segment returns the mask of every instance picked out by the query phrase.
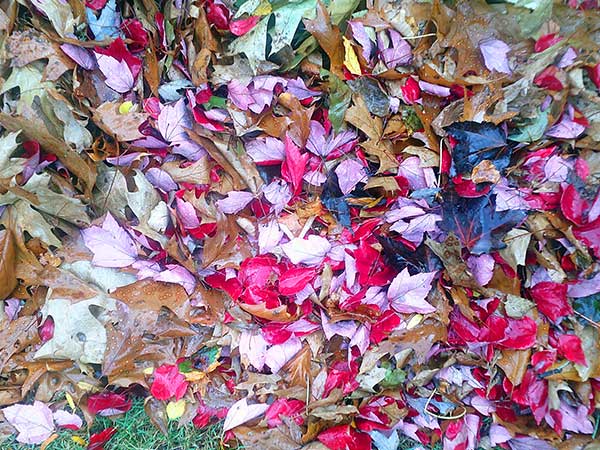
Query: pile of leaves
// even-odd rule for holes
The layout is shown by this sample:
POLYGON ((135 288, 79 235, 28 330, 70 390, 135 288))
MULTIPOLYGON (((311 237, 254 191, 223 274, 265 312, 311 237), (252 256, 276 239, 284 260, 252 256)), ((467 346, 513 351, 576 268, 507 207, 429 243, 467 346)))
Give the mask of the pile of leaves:
MULTIPOLYGON (((293 0, 5 0, 0 11, 0 326, 0 436, 16 435, 20 443, 49 445, 60 429, 92 425, 95 416, 118 415, 130 410, 133 398, 144 397, 146 413, 164 433, 171 421, 203 427, 222 421, 224 446, 258 449, 392 450, 405 437, 447 449, 591 449, 600 423, 600 22, 598 2, 590 0, 425 1, 293 0)), ((81 445, 100 450, 116 431, 109 427, 81 445)))

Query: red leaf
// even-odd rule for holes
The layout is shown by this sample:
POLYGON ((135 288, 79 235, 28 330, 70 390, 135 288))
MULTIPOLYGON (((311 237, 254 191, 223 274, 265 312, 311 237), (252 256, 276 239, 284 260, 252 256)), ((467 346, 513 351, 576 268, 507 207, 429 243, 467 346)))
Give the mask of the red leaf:
POLYGON ((217 28, 217 29, 224 30, 228 29, 228 25, 230 16, 230 13, 226 6, 222 4, 216 4, 213 0, 209 0, 206 5, 207 20, 217 28))
POLYGON ((90 437, 88 447, 87 445, 87 450, 104 450, 104 445, 113 437, 117 430, 115 427, 110 427, 100 432, 92 434, 90 437))
POLYGON ((421 91, 418 83, 413 77, 408 77, 405 83, 401 88, 403 100, 410 105, 414 104, 421 96, 421 91))
POLYGON ((135 79, 140 72, 142 67, 142 60, 131 53, 120 36, 109 45, 105 47, 94 47, 95 52, 104 55, 113 57, 118 61, 125 61, 135 79))
POLYGON ((393 330, 400 325, 401 321, 400 316, 390 309, 382 314, 382 315, 375 324, 373 324, 371 328, 370 339, 372 343, 377 344, 383 340, 393 330))
POLYGON ((302 186, 302 179, 306 169, 306 165, 310 155, 306 153, 302 155, 299 148, 295 145, 291 139, 286 134, 284 145, 285 143, 285 160, 282 165, 281 170, 281 174, 284 179, 292 184, 294 196, 300 193, 302 186))
POLYGON ((318 440, 331 450, 371 450, 371 439, 368 434, 358 432, 358 431, 348 425, 340 425, 328 429, 322 432, 318 436, 318 440))
POLYGON ((459 196, 469 198, 474 198, 481 197, 487 194, 490 190, 490 185, 483 185, 474 183, 471 179, 464 179, 460 174, 452 178, 454 184, 455 190, 459 196))
POLYGON ((533 370, 529 369, 526 373, 520 385, 514 386, 511 395, 513 401, 521 405, 530 407, 537 423, 539 424, 548 411, 548 386, 546 381, 538 379, 533 370))
POLYGON ((591 206, 589 202, 582 198, 576 188, 572 185, 568 185, 563 191, 560 202, 561 210, 566 218, 577 225, 584 225, 586 221, 585 215, 591 206))
POLYGON ((126 38, 133 41, 129 43, 129 48, 134 52, 139 52, 144 51, 149 41, 148 34, 139 20, 135 19, 125 19, 121 25, 121 29, 124 33, 126 38))
POLYGON ((563 84, 556 76, 559 70, 556 66, 549 66, 534 78, 534 83, 539 87, 555 91, 559 91, 563 89, 563 84))
POLYGON ((583 226, 573 228, 573 233, 575 237, 593 250, 596 257, 600 259, 600 217, 593 222, 583 226))
POLYGON ((505 330, 505 334, 504 338, 499 344, 506 348, 517 349, 525 349, 533 347, 536 342, 537 330, 537 326, 535 321, 528 317, 524 317, 521 319, 508 319, 508 324, 505 330))
POLYGON ((91 9, 95 11, 99 11, 104 8, 108 0, 86 0, 86 7, 91 9))
POLYGON ((188 383, 180 372, 176 365, 164 365, 157 368, 154 373, 154 379, 150 391, 153 396, 159 400, 169 400, 174 397, 177 401, 184 396, 188 386, 188 383))
POLYGON ((558 350, 559 354, 563 356, 570 361, 584 366, 588 365, 582 348, 582 344, 581 340, 578 336, 570 334, 565 335, 561 335, 558 340, 558 350))
POLYGON ((260 20, 260 16, 249 16, 251 17, 230 22, 229 25, 229 29, 231 33, 237 36, 241 36, 245 34, 251 30, 260 20))
POLYGON ((295 399, 287 399, 281 398, 272 403, 265 413, 265 417, 267 420, 267 424, 269 428, 273 428, 283 424, 280 416, 291 417, 299 425, 303 425, 304 420, 301 414, 305 407, 305 402, 295 399))
POLYGON ((105 393, 94 394, 89 396, 87 402, 88 410, 94 415, 99 413, 104 416, 114 415, 126 412, 130 410, 133 402, 126 396, 127 395, 109 392, 103 392, 105 393))
POLYGON ((38 333, 42 342, 46 342, 52 338, 54 334, 55 326, 54 321, 52 316, 48 316, 41 325, 38 329, 38 333))
POLYGON ((567 299, 567 285, 553 282, 540 282, 533 287, 530 292, 532 298, 536 303, 539 311, 553 321, 556 321, 561 317, 574 313, 567 299))
POLYGON ((600 89, 600 63, 597 63, 597 64, 587 69, 588 73, 588 75, 597 88, 600 89))
POLYGON ((327 397, 334 388, 342 388, 344 394, 347 394, 358 388, 359 384, 356 380, 356 376, 358 373, 358 365, 354 360, 349 363, 339 361, 334 363, 327 377, 324 388, 323 398, 327 397))
POLYGON ((555 33, 550 33, 541 36, 536 42, 534 46, 534 51, 537 53, 541 52, 561 41, 563 38, 555 33))
POLYGON ((283 272, 279 279, 279 291, 281 295, 290 296, 299 292, 307 286, 316 276, 316 269, 312 268, 293 268, 283 272))

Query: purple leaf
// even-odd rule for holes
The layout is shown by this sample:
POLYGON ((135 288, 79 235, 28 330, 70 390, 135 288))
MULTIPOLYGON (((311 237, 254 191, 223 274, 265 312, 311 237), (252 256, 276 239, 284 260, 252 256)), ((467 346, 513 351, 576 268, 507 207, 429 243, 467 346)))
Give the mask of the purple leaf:
POLYGON ((386 66, 390 69, 394 69, 398 66, 411 64, 412 58, 412 50, 410 46, 396 30, 388 30, 390 39, 390 44, 389 48, 384 48, 385 44, 385 40, 383 37, 383 31, 378 36, 378 44, 382 58, 386 66))
POLYGON ((559 121, 549 129, 547 130, 546 135, 552 137, 560 139, 573 139, 578 137, 586 130, 586 126, 576 122, 573 120, 574 116, 574 109, 570 104, 567 109, 559 121))
POLYGON ((503 41, 496 39, 487 39, 480 42, 479 47, 484 59, 486 67, 491 71, 495 71, 507 74, 511 73, 507 57, 508 52, 512 49, 503 41))
POLYGON ((494 267, 495 263, 494 259, 491 255, 483 254, 484 255, 477 256, 473 255, 469 257, 467 261, 467 265, 473 274, 475 278, 479 285, 484 286, 492 280, 494 267))
POLYGON ((82 47, 76 45, 70 44, 65 43, 60 46, 61 50, 70 58, 78 64, 78 65, 86 70, 93 70, 97 65, 96 60, 93 55, 90 51, 82 47))
POLYGON ((349 21, 348 24, 352 33, 353 38, 359 43, 362 50, 362 54, 364 59, 368 62, 370 62, 374 46, 364 26, 361 22, 349 21))
POLYGON ((33 405, 28 405, 18 404, 4 408, 2 412, 5 418, 19 433, 16 439, 18 442, 26 444, 40 444, 50 437, 55 428, 54 426, 52 412, 47 405, 39 401, 35 401, 33 405))
POLYGON ((220 200, 216 202, 218 209, 222 212, 226 214, 235 214, 244 209, 254 198, 254 194, 244 191, 232 191, 227 194, 227 198, 220 200))
POLYGON ((105 83, 116 92, 123 93, 129 92, 133 88, 134 82, 134 77, 128 65, 124 60, 120 61, 110 56, 96 53, 97 62, 100 70, 106 78, 105 83))
POLYGON ((94 255, 92 261, 93 264, 101 267, 111 267, 116 268, 129 266, 137 260, 137 250, 134 242, 129 235, 115 220, 108 212, 101 227, 93 226, 81 231, 83 239, 85 244, 94 255))
POLYGON ((413 276, 409 273, 407 267, 392 280, 388 290, 387 295, 393 308, 398 312, 403 313, 418 313, 425 314, 434 312, 435 308, 425 300, 431 288, 432 281, 438 272, 420 273, 413 276))
POLYGON ((149 182, 156 188, 160 189, 165 192, 169 192, 178 189, 178 185, 167 172, 159 168, 153 167, 146 171, 145 175, 149 182))
POLYGON ((291 359, 302 349, 302 343, 297 337, 293 336, 285 342, 281 344, 271 346, 266 352, 265 363, 271 370, 275 374, 291 359))
POLYGON ((258 138, 248 142, 245 146, 247 154, 252 158, 254 162, 260 165, 262 164, 267 165, 279 163, 285 159, 285 150, 284 143, 278 139, 271 137, 264 138, 258 138))
POLYGON ((338 183, 343 194, 346 195, 351 192, 358 183, 366 180, 366 174, 363 166, 357 161, 353 159, 347 159, 343 161, 336 167, 335 172, 338 178, 338 183))

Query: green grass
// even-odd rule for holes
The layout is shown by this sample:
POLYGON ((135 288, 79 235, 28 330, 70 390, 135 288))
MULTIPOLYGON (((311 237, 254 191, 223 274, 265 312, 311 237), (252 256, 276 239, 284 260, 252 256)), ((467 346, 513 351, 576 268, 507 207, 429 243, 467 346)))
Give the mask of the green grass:
MULTIPOLYGON (((105 450, 216 450, 220 448, 221 427, 217 425, 211 426, 204 429, 197 429, 192 425, 179 427, 176 421, 170 423, 168 436, 163 435, 150 421, 144 410, 142 399, 135 399, 130 411, 119 417, 114 418, 98 417, 91 428, 91 434, 112 426, 117 427, 117 432, 105 446, 105 450)), ((87 442, 90 434, 85 431, 76 432, 67 430, 59 433, 59 437, 48 446, 46 450, 81 450, 85 448, 75 442, 73 436, 81 437, 87 442)), ((0 443, 0 449, 7 450, 22 450, 39 449, 39 446, 32 446, 19 444, 13 439, 0 443)))

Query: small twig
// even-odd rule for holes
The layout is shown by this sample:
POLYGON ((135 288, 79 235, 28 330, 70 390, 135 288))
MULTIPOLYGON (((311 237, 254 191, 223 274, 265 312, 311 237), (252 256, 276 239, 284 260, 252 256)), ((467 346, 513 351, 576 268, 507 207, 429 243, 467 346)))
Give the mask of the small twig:
POLYGON ((428 410, 428 408, 433 398, 437 391, 437 388, 434 389, 427 400, 424 408, 424 412, 431 416, 439 419, 448 420, 459 419, 466 415, 467 409, 463 406, 459 406, 463 409, 459 414, 450 416, 439 415, 428 410))
POLYGON ((587 321, 592 325, 597 328, 600 329, 600 324, 589 318, 583 314, 577 311, 574 311, 575 314, 580 317, 587 321))

